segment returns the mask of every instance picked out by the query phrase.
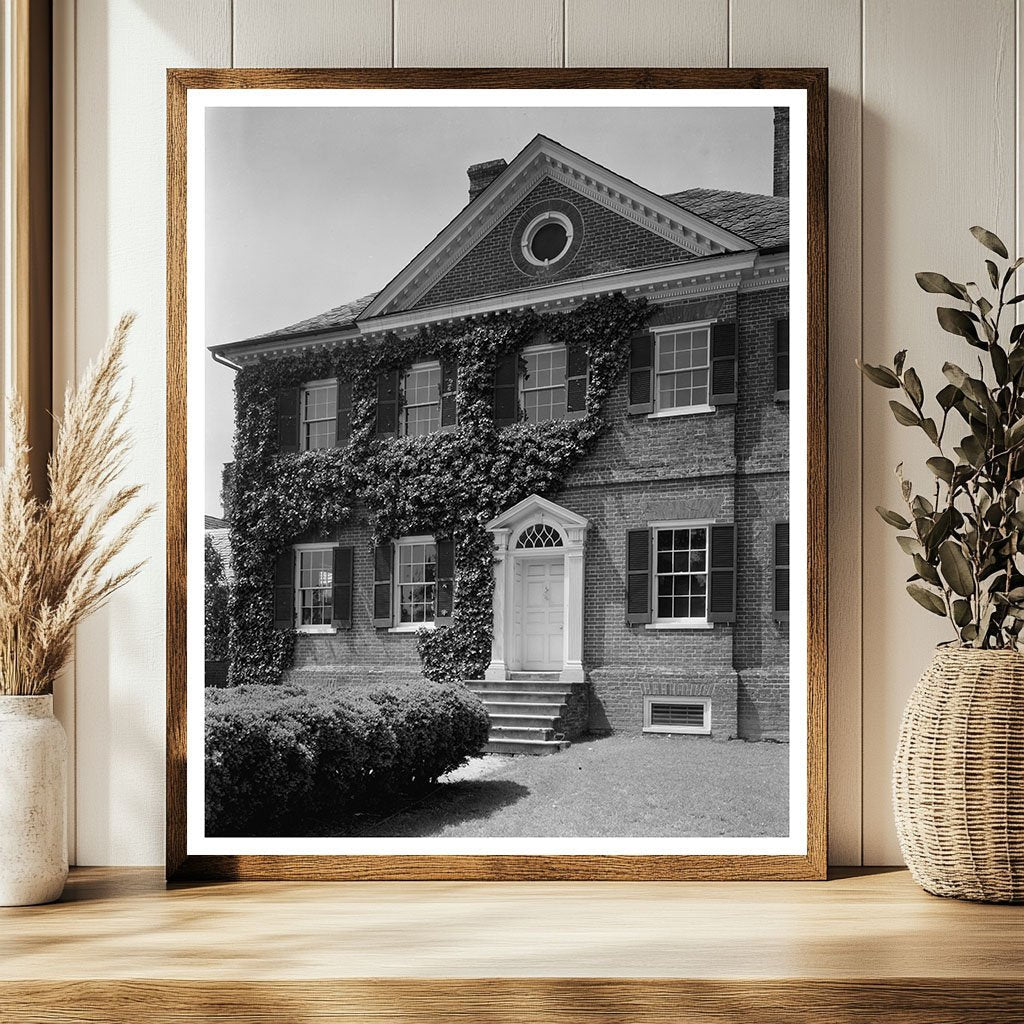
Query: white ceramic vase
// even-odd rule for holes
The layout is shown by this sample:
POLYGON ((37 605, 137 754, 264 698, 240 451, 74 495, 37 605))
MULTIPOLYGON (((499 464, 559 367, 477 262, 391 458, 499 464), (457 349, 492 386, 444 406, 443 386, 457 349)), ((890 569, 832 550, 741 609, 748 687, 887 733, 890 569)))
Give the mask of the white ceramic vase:
POLYGON ((33 696, 0 696, 0 906, 21 906, 52 902, 61 896, 68 874, 66 823, 66 794, 67 744, 64 729, 54 716, 52 695, 33 696))

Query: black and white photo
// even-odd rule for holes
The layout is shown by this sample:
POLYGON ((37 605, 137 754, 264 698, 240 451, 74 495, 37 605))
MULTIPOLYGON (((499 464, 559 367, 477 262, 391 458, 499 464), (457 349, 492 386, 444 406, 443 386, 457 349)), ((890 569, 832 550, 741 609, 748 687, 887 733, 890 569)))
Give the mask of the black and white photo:
POLYGON ((210 91, 189 113, 189 852, 219 854, 798 854, 806 851, 807 734, 806 114, 801 93, 732 90, 640 105, 625 97, 560 94, 519 104, 471 90, 449 104, 392 90, 373 98, 343 90, 323 99, 210 91))

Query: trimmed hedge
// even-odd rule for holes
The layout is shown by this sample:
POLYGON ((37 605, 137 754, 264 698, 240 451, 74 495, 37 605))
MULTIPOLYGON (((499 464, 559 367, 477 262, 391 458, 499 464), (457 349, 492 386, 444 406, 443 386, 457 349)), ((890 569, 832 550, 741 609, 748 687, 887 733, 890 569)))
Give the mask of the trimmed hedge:
POLYGON ((343 688, 253 684, 206 691, 206 826, 208 835, 260 835, 287 827, 302 833, 304 821, 338 821, 340 816, 427 785, 480 752, 487 739, 489 722, 480 699, 460 685, 423 682, 343 688))

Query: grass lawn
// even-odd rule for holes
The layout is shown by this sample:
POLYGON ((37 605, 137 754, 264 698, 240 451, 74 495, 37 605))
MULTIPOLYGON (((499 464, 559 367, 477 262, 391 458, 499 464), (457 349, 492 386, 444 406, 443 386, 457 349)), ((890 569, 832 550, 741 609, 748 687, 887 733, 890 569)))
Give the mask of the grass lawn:
POLYGON ((347 834, 378 837, 659 837, 780 836, 788 834, 788 744, 724 742, 693 736, 618 735, 580 740, 561 753, 547 756, 483 756, 444 777, 429 793, 387 817, 363 824, 347 834))

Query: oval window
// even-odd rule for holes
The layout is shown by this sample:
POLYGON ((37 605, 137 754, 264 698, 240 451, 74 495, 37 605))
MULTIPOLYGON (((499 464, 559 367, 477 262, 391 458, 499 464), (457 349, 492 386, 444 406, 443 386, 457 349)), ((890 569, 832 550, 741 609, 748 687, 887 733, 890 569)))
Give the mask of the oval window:
POLYGON ((573 226, 569 218, 555 211, 550 211, 540 215, 528 224, 522 238, 521 248, 524 256, 533 265, 546 267, 556 262, 566 254, 571 246, 573 235, 573 226))
POLYGON ((561 223, 552 222, 543 225, 535 233, 530 244, 530 249, 535 258, 539 261, 546 262, 556 259, 566 248, 567 240, 567 231, 561 223))

